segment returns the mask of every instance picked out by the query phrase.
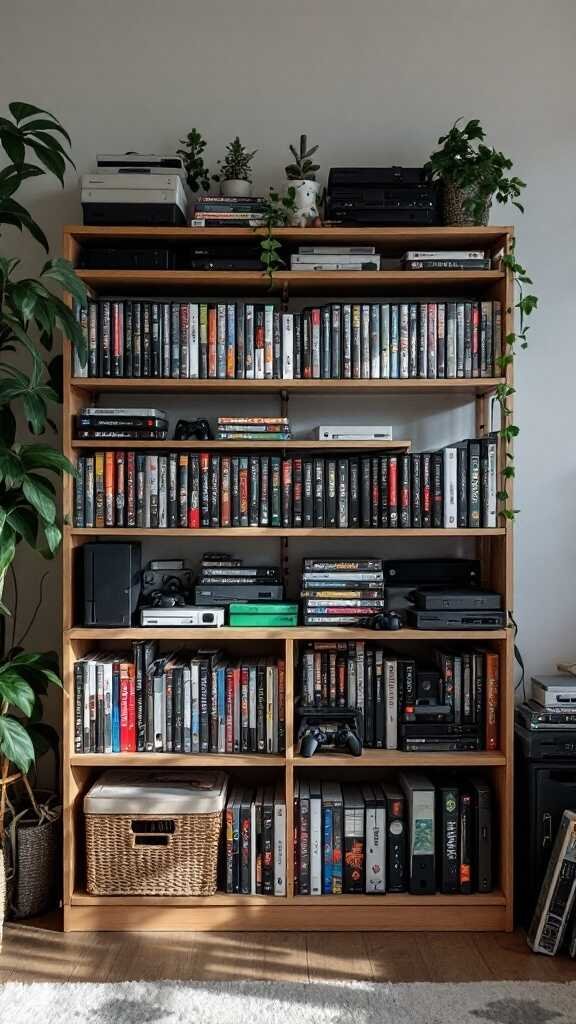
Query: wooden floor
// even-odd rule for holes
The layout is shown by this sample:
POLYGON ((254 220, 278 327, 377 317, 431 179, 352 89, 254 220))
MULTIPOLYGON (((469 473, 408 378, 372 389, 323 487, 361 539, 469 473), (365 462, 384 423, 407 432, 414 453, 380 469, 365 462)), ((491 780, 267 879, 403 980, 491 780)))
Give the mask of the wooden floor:
POLYGON ((495 980, 575 981, 576 963, 567 957, 551 958, 531 954, 522 933, 336 933, 125 933, 60 933, 56 917, 31 923, 6 925, 0 963, 0 982, 11 980, 30 981, 217 980, 319 981, 352 979, 401 982, 424 981, 463 982, 495 980))

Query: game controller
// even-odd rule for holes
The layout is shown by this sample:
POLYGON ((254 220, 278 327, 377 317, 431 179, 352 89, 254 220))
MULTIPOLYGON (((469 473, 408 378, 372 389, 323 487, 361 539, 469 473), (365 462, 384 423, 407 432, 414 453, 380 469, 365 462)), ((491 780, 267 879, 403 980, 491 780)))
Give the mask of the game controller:
POLYGON ((358 736, 353 733, 348 725, 332 727, 311 727, 302 735, 300 746, 300 754, 304 757, 311 757, 320 748, 327 746, 347 749, 349 753, 356 757, 362 755, 362 744, 358 736))

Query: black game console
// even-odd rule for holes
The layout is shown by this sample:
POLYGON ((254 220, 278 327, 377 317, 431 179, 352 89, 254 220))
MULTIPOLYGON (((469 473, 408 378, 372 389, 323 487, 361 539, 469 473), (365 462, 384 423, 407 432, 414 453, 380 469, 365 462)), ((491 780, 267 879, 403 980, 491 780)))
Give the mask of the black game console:
POLYGON ((479 559, 447 558, 445 559, 401 559, 384 561, 385 605, 386 609, 404 612, 412 607, 412 591, 417 590, 474 589, 480 587, 481 569, 479 559))
POLYGON ((327 219, 344 224, 392 226, 399 225, 432 226, 440 223, 438 187, 433 183, 423 168, 390 167, 386 168, 331 168, 329 174, 326 205, 327 219))
POLYGON ((502 611, 488 611, 448 610, 426 611, 416 609, 407 611, 407 622, 412 628, 426 630, 486 630, 504 628, 506 624, 506 614, 502 611))
POLYGON ((168 249, 161 248, 92 247, 81 249, 79 266, 85 269, 152 270, 166 270, 175 268, 175 254, 168 249))
POLYGON ((296 739, 300 741, 300 754, 304 757, 312 757, 317 750, 329 749, 346 751, 355 756, 360 756, 362 752, 361 718, 357 709, 339 708, 320 708, 305 706, 296 706, 296 712, 299 722, 296 739))
POLYGON ((84 626, 127 627, 134 625, 140 590, 141 545, 137 543, 118 543, 96 542, 83 545, 79 553, 79 586, 77 592, 79 596, 79 623, 84 626))
POLYGON ((470 611, 500 610, 502 606, 502 599, 499 594, 492 592, 472 589, 456 590, 443 590, 423 588, 415 591, 411 594, 414 607, 419 610, 452 610, 457 611, 461 610, 470 611))
POLYGON ((252 584, 223 584, 221 585, 196 585, 194 593, 195 604, 211 606, 216 605, 221 606, 233 603, 284 602, 284 585, 252 584))
POLYGON ((528 760, 548 761, 553 760, 560 760, 576 756, 576 729, 556 729, 551 728, 539 730, 526 729, 516 721, 515 732, 517 744, 522 750, 524 757, 528 760))

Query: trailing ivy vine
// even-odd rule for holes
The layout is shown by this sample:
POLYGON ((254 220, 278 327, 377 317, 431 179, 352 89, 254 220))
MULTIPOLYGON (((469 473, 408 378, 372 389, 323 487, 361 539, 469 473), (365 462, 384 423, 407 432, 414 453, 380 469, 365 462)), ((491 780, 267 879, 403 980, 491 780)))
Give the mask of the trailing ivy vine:
POLYGON ((273 282, 273 273, 285 264, 280 254, 281 242, 273 236, 272 228, 286 226, 290 223, 291 214, 295 211, 295 202, 296 190, 291 185, 283 196, 271 187, 265 203, 264 212, 264 222, 263 226, 266 232, 260 243, 260 259, 264 267, 264 272, 269 277, 270 287, 273 282))
MULTIPOLYGON (((503 350, 495 361, 503 376, 507 374, 507 368, 513 364, 519 346, 522 350, 528 347, 527 334, 530 328, 526 321, 537 307, 538 298, 525 289, 533 283, 526 270, 518 261, 515 254, 515 239, 513 239, 510 252, 503 255, 502 264, 513 276, 515 294, 518 300, 513 307, 518 311, 518 331, 509 333, 505 336, 503 350)), ((496 389, 496 398, 501 411, 501 427, 499 435, 503 442, 505 459, 502 474, 501 490, 497 492, 497 498, 506 505, 500 513, 505 519, 513 520, 520 510, 507 507, 509 499, 508 482, 516 476, 513 447, 514 439, 519 435, 519 428, 512 420, 513 413, 508 403, 509 398, 515 393, 515 387, 505 382, 498 385, 496 389)))

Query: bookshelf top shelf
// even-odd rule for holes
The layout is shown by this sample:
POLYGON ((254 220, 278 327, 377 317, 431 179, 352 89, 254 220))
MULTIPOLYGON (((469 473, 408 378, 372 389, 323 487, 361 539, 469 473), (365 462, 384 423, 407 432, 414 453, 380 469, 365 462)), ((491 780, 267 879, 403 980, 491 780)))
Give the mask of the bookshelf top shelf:
POLYGON ((315 627, 255 628, 227 626, 215 629, 172 627, 140 627, 124 628, 73 627, 65 631, 66 640, 94 640, 131 641, 155 638, 159 640, 192 640, 216 642, 220 640, 278 640, 359 639, 390 642, 395 641, 459 640, 484 641, 505 639, 508 634, 507 629, 479 630, 450 630, 436 631, 409 629, 382 632, 358 627, 315 627))
MULTIPOLYGON (((357 241, 366 244, 372 244, 382 249, 416 246, 438 247, 443 245, 455 247, 476 248, 480 245, 486 248, 495 248, 504 244, 515 232, 512 226, 491 225, 487 227, 360 227, 324 226, 316 228, 298 228, 290 227, 273 229, 274 236, 287 243, 296 244, 352 244, 357 241)), ((111 239, 149 239, 188 243, 195 240, 251 240, 264 232, 247 228, 123 227, 95 227, 76 225, 67 225, 63 233, 83 245, 111 239)))

